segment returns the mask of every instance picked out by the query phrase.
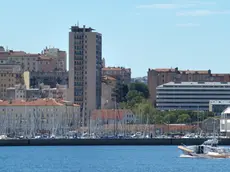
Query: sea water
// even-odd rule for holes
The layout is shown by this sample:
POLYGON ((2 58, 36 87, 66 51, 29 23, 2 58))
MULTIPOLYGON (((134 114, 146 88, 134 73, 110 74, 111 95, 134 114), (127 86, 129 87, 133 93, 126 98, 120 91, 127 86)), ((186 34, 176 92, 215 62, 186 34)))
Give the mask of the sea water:
POLYGON ((230 159, 201 159, 181 158, 181 153, 176 146, 64 146, 54 147, 56 146, 44 147, 0 147, 0 172, 216 172, 214 171, 222 172, 226 172, 230 170, 230 159))

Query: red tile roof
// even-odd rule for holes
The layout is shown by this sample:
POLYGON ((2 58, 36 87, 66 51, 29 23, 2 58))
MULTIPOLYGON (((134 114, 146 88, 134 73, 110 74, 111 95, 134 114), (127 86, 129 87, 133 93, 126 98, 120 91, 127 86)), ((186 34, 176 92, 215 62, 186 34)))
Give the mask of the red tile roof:
POLYGON ((38 59, 38 61, 43 60, 47 60, 48 61, 52 60, 52 57, 51 57, 44 55, 40 55, 38 59))
MULTIPOLYGON (((196 74, 194 73, 203 74, 207 74, 210 72, 207 70, 177 70, 180 72, 185 72, 187 74, 196 74)), ((173 68, 157 68, 153 70, 156 70, 154 71, 161 72, 173 72, 177 71, 173 68)))
POLYGON ((156 70, 154 71, 161 72, 166 72, 173 71, 174 73, 175 69, 173 68, 157 68, 153 70, 156 70))
POLYGON ((124 116, 125 115, 128 113, 131 114, 129 113, 133 114, 131 110, 117 109, 118 110, 110 109, 104 109, 100 110, 95 110, 93 111, 91 116, 92 120, 94 120, 98 119, 98 118, 103 120, 112 119, 116 119, 121 120, 124 116))
POLYGON ((15 57, 37 57, 41 55, 39 54, 33 54, 27 53, 23 51, 10 51, 10 56, 15 57))
MULTIPOLYGON (((6 101, 0 100, 0 106, 64 106, 64 103, 61 103, 57 101, 54 99, 36 99, 38 100, 30 101, 18 100, 6 101)), ((73 106, 77 106, 79 105, 73 104, 73 106)))
POLYGON ((113 77, 105 75, 106 76, 103 76, 104 81, 105 80, 115 81, 117 80, 113 77))
POLYGON ((124 70, 128 72, 131 72, 131 69, 130 68, 116 67, 106 67, 101 69, 104 71, 120 71, 124 70))

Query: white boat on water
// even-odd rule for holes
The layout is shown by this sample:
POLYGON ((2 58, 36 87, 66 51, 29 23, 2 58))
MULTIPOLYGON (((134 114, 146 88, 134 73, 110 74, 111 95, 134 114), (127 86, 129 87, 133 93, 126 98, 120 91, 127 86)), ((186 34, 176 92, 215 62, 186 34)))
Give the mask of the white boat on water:
POLYGON ((218 140, 216 139, 210 139, 206 141, 203 144, 199 145, 188 146, 184 145, 182 146, 178 146, 178 149, 180 149, 186 157, 197 158, 230 158, 230 149, 228 148, 222 147, 218 147, 218 140))

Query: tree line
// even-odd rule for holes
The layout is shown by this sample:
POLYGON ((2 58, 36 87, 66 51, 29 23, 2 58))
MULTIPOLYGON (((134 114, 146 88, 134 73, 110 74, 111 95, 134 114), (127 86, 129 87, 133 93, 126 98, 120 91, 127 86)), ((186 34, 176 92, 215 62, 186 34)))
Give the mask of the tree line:
POLYGON ((205 112, 191 111, 181 110, 161 111, 154 108, 154 107, 149 100, 149 90, 146 84, 139 82, 132 83, 128 85, 124 84, 118 82, 115 87, 113 91, 113 96, 116 100, 119 106, 119 108, 126 109, 131 109, 135 114, 139 116, 139 119, 141 123, 150 124, 173 124, 177 123, 184 124, 190 124, 202 121, 208 118, 208 117, 212 117, 215 115, 211 112, 205 112))

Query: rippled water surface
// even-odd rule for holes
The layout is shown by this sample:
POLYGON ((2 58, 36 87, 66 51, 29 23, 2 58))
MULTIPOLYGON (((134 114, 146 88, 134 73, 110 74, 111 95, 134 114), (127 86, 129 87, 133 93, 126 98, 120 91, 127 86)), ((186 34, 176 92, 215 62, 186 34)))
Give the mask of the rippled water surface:
POLYGON ((230 169, 230 159, 198 159, 180 158, 181 153, 175 146, 138 146, 100 146, 96 147, 90 146, 84 147, 65 146, 61 147, 0 147, 0 172, 217 172, 228 172, 230 169))

